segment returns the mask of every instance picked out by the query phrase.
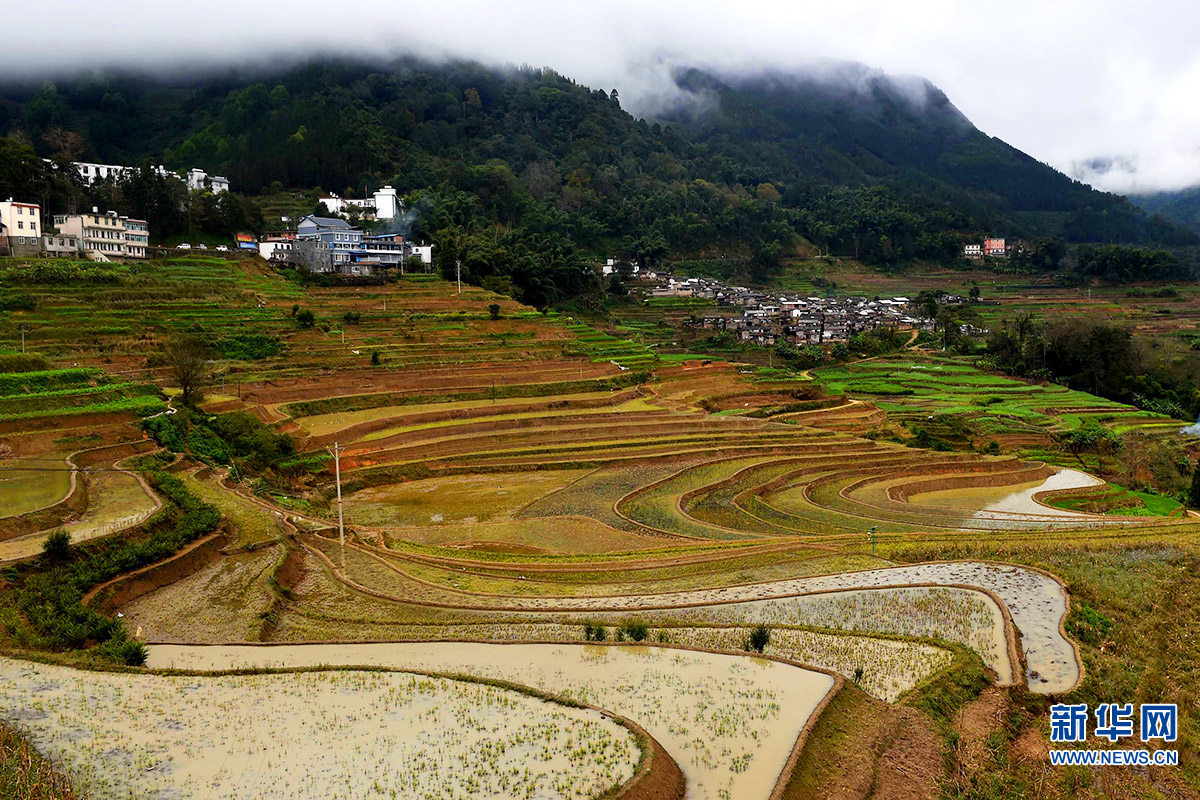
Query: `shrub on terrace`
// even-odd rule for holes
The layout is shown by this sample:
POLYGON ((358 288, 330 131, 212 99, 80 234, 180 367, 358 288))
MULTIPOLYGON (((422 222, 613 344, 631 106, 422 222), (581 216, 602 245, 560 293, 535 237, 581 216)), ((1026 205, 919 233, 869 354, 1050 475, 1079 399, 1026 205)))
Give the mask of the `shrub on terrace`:
POLYGON ((222 338, 217 344, 217 349, 221 356, 226 359, 247 361, 264 359, 278 354, 282 348, 279 340, 272 336, 257 333, 236 334, 222 338))
POLYGON ((588 622, 584 626, 584 635, 586 641, 593 641, 599 642, 607 640, 607 630, 603 625, 588 622))
POLYGON ((43 543, 43 552, 49 557, 56 560, 64 560, 69 556, 71 539, 70 534, 65 530, 60 529, 49 534, 43 543))
POLYGON ((636 621, 627 621, 621 627, 618 633, 623 635, 623 638, 628 638, 630 641, 639 642, 645 641, 649 636, 649 628, 644 622, 636 621))
POLYGON ((16 373, 46 371, 50 369, 50 365, 43 356, 36 354, 10 353, 2 353, 0 357, 0 373, 16 373))
POLYGON ((129 666, 143 666, 148 658, 149 652, 147 646, 140 641, 126 638, 122 629, 122 635, 114 637, 99 648, 100 652, 115 662, 129 666))
POLYGON ((36 301, 34 297, 28 294, 21 293, 19 294, 10 294, 0 295, 0 310, 12 311, 15 310, 34 311, 36 307, 36 301))
POLYGON ((753 629, 749 635, 747 642, 747 650, 752 650, 759 653, 763 653, 770 640, 770 629, 765 626, 760 624, 753 629))

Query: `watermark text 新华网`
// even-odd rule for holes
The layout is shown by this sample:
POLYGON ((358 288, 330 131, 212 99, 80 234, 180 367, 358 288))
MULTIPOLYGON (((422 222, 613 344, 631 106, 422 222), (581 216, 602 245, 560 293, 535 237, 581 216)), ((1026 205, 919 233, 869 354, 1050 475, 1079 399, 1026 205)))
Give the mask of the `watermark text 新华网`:
MULTIPOLYGON (((1050 749, 1049 756, 1053 766, 1176 766, 1178 762, 1178 750, 1144 748, 1134 749, 1111 748, 1103 749, 1080 749, 1050 749)), ((1137 728, 1141 743, 1150 743, 1155 741, 1172 742, 1177 739, 1177 704, 1140 704, 1137 728)), ((1050 726, 1052 743, 1079 743, 1087 740, 1090 715, 1087 704, 1057 704, 1051 707, 1050 726)), ((1101 703, 1093 710, 1096 723, 1091 733, 1099 738, 1107 739, 1111 745, 1134 736, 1134 717, 1133 704, 1101 703)))

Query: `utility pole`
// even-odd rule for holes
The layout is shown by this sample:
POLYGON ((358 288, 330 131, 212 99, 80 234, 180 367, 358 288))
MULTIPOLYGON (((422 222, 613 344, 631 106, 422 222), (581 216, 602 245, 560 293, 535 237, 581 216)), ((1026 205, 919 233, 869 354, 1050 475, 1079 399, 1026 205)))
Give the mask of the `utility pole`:
POLYGON ((461 296, 461 260, 456 260, 456 270, 457 292, 461 296))
POLYGON ((872 526, 868 532, 868 537, 870 541, 871 545, 871 553, 873 557, 875 553, 876 536, 877 526, 872 526))
POLYGON ((337 497, 339 535, 340 544, 344 548, 345 541, 344 536, 344 529, 343 512, 340 479, 340 456, 345 448, 340 446, 336 441, 332 447, 327 447, 327 449, 333 457, 335 461, 335 477, 337 497))
POLYGON ((25 354, 26 350, 25 340, 26 328, 23 324, 19 326, 21 335, 22 346, 22 354, 25 354))

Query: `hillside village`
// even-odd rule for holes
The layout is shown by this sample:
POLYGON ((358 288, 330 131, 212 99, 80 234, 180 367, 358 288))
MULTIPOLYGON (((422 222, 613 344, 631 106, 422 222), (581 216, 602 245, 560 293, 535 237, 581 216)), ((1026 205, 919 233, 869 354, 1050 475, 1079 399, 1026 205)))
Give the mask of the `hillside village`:
MULTIPOLYGON (((900 331, 932 331, 936 324, 916 299, 900 296, 887 298, 802 296, 730 285, 708 278, 685 278, 647 273, 644 277, 649 283, 644 293, 653 298, 691 298, 712 300, 719 312, 696 318, 689 323, 703 329, 733 333, 743 342, 769 346, 785 341, 800 345, 821 345, 847 341, 855 335, 882 327, 900 331)), ((937 297, 938 305, 958 305, 978 301, 978 297, 965 298, 954 294, 942 294, 937 297)))
MULTIPOLYGON (((306 269, 315 274, 338 274, 357 277, 377 275, 388 268, 428 270, 432 264, 432 245, 411 243, 400 230, 405 208, 394 186, 386 185, 357 199, 329 193, 319 196, 315 213, 300 218, 286 229, 270 231, 259 238, 247 233, 237 233, 231 245, 216 245, 215 251, 243 250, 255 252, 271 263, 306 269), (359 223, 380 223, 386 232, 369 233, 359 223)), ((746 309, 740 318, 716 317, 703 321, 703 326, 736 331, 745 342, 770 343, 781 337, 797 342, 840 341, 855 333, 883 325, 905 330, 921 326, 922 320, 907 312, 909 299, 841 300, 791 297, 763 298, 744 288, 723 286, 712 280, 692 279, 676 283, 672 280, 651 290, 655 296, 690 296, 711 298, 720 306, 736 306, 746 309)), ((38 203, 10 198, 0 204, 0 254, 31 257, 79 255, 95 260, 148 257, 151 234, 147 222, 94 206, 89 213, 54 214, 47 225, 38 203)), ((210 192, 215 195, 230 191, 230 180, 195 167, 178 174, 160 165, 152 168, 157 176, 182 182, 188 192, 210 192)), ((116 182, 135 174, 137 167, 77 161, 68 165, 78 181, 87 186, 116 182)), ((961 254, 964 260, 1007 259, 1021 250, 1021 243, 991 236, 980 243, 965 243, 961 254)), ((617 272, 614 258, 601 267, 603 277, 617 272)), ((208 249, 206 244, 180 243, 176 249, 208 249)), ((631 277, 652 277, 639 275, 641 268, 634 263, 631 277)), ((50 169, 60 171, 58 163, 43 159, 50 169)))

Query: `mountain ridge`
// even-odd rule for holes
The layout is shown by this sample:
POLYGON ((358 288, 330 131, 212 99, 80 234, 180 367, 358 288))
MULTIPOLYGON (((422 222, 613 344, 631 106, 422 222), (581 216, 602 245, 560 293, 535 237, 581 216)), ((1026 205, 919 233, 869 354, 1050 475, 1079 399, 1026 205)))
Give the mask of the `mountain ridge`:
MULTIPOLYGON (((807 241, 823 251, 890 267, 924 261, 946 264, 961 259, 963 243, 988 235, 1174 247, 1200 244, 1200 237, 1141 211, 1122 197, 1095 191, 975 128, 940 89, 920 77, 895 78, 859 64, 824 79, 767 70, 727 74, 681 66, 674 76, 683 103, 653 119, 637 119, 621 107, 617 93, 592 89, 550 69, 495 68, 464 60, 433 64, 408 58, 380 66, 350 59, 318 59, 276 70, 231 70, 197 79, 94 73, 52 83, 0 86, 0 143, 14 151, 63 160, 63 139, 79 143, 80 160, 202 168, 232 178, 235 189, 254 194, 301 186, 351 194, 367 186, 394 185, 420 213, 413 234, 437 242, 441 258, 463 260, 471 281, 499 274, 526 288, 533 304, 581 290, 575 268, 587 257, 620 255, 653 264, 665 259, 714 260, 724 270, 764 276, 807 241)), ((139 201, 153 192, 64 186, 43 191, 47 207, 85 202, 146 216, 158 231, 193 225, 139 201)), ((20 185, 5 176, 0 152, 0 194, 20 185)))

